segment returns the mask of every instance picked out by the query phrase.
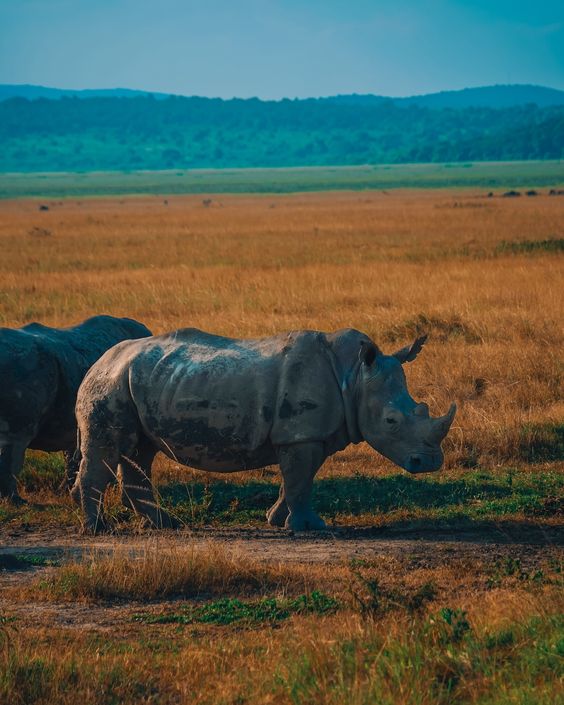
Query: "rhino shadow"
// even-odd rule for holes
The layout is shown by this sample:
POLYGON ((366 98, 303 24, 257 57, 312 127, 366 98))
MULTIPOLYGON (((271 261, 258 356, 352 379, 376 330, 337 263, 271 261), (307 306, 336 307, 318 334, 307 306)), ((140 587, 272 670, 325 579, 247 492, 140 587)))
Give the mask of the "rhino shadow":
MULTIPOLYGON (((506 499, 519 492, 515 499, 522 503, 534 490, 530 488, 503 487, 489 479, 478 480, 470 484, 464 481, 428 482, 397 474, 393 476, 378 478, 359 476, 352 477, 319 479, 314 485, 313 502, 319 512, 330 517, 342 514, 357 516, 368 513, 376 514, 405 509, 409 510, 456 507, 462 510, 466 503, 479 500, 485 502, 506 499)), ((162 499, 165 503, 181 512, 190 511, 201 519, 225 519, 240 520, 242 514, 255 517, 261 516, 278 497, 278 485, 265 481, 253 481, 242 484, 226 481, 214 481, 206 483, 197 481, 185 484, 173 483, 158 487, 162 499)))

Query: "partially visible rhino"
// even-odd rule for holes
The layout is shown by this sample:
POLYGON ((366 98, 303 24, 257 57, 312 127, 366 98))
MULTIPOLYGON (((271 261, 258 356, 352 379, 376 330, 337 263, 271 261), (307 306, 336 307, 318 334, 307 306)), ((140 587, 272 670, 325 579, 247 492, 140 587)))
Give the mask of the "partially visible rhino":
POLYGON ((76 422, 74 412, 77 391, 87 371, 96 360, 111 347, 124 340, 150 336, 151 332, 142 324, 130 319, 101 315, 89 319, 77 326, 61 329, 47 327, 34 322, 19 329, 0 328, 0 496, 18 501, 16 478, 22 468, 25 450, 29 448, 50 451, 64 451, 68 486, 74 481, 77 469, 72 459, 76 443, 76 422))
POLYGON ((443 461, 440 445, 455 416, 455 404, 444 417, 431 419, 426 403, 417 404, 408 393, 402 363, 415 359, 426 338, 421 338, 390 356, 383 354, 369 337, 354 329, 328 334, 312 331, 298 331, 258 340, 239 340, 215 336, 190 328, 164 335, 122 343, 106 353, 90 370, 79 390, 76 409, 82 458, 72 496, 84 509, 86 530, 103 530, 102 495, 116 472, 121 469, 122 501, 157 526, 174 526, 173 520, 155 504, 150 477, 152 460, 159 450, 179 462, 206 471, 227 472, 254 469, 278 463, 283 477, 278 501, 266 512, 269 524, 299 530, 324 528, 324 523, 311 508, 313 477, 327 457, 351 444, 366 440, 375 449, 411 473, 439 470, 443 461))

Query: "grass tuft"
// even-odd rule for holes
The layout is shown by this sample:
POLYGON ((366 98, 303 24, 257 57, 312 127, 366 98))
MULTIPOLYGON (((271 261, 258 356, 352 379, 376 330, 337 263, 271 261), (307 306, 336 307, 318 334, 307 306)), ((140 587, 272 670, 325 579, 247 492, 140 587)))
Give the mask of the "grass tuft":
POLYGON ((35 598, 50 601, 103 600, 122 599, 138 601, 177 597, 197 597, 205 595, 245 594, 262 593, 274 590, 284 593, 288 590, 307 589, 308 578, 305 570, 255 562, 241 556, 236 550, 229 550, 210 543, 202 547, 191 546, 162 548, 156 540, 136 552, 117 546, 107 553, 97 552, 85 557, 83 561, 66 564, 53 575, 35 582, 27 589, 35 598))

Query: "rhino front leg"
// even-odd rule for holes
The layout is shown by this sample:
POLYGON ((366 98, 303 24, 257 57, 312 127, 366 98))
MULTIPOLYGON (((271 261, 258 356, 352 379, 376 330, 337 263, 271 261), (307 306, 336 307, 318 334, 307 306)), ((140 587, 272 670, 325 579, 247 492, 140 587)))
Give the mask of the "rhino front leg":
POLYGON ((18 493, 16 479, 22 469, 24 460, 27 443, 23 441, 13 441, 4 445, 0 446, 0 498, 6 498, 17 504, 25 503, 18 493))
POLYGON ((266 512, 266 516, 268 523, 272 526, 284 527, 287 518, 289 514, 289 509, 286 501, 284 483, 282 482, 279 492, 279 497, 272 507, 266 512))
POLYGON ((294 445, 281 447, 279 451, 279 461, 283 479, 283 489, 289 512, 285 522, 285 527, 297 531, 325 529, 325 523, 313 510, 311 506, 311 498, 313 482, 316 473, 325 459, 323 443, 303 443, 294 445))

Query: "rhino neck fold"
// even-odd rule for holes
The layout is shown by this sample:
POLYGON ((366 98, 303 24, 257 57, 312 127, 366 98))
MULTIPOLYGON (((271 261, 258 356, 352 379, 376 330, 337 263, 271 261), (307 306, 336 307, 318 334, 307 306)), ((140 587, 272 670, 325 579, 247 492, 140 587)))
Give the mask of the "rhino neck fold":
POLYGON ((343 401, 347 430, 349 437, 351 443, 356 444, 362 442, 364 439, 360 431, 358 423, 356 384, 360 364, 358 362, 348 374, 343 375, 341 386, 341 393, 343 401))
POLYGON ((356 383, 360 365, 361 364, 357 361, 350 370, 343 370, 337 357, 329 346, 327 346, 333 371, 341 392, 346 426, 349 442, 354 444, 358 444, 364 440, 359 428, 358 423, 356 389, 356 383))

